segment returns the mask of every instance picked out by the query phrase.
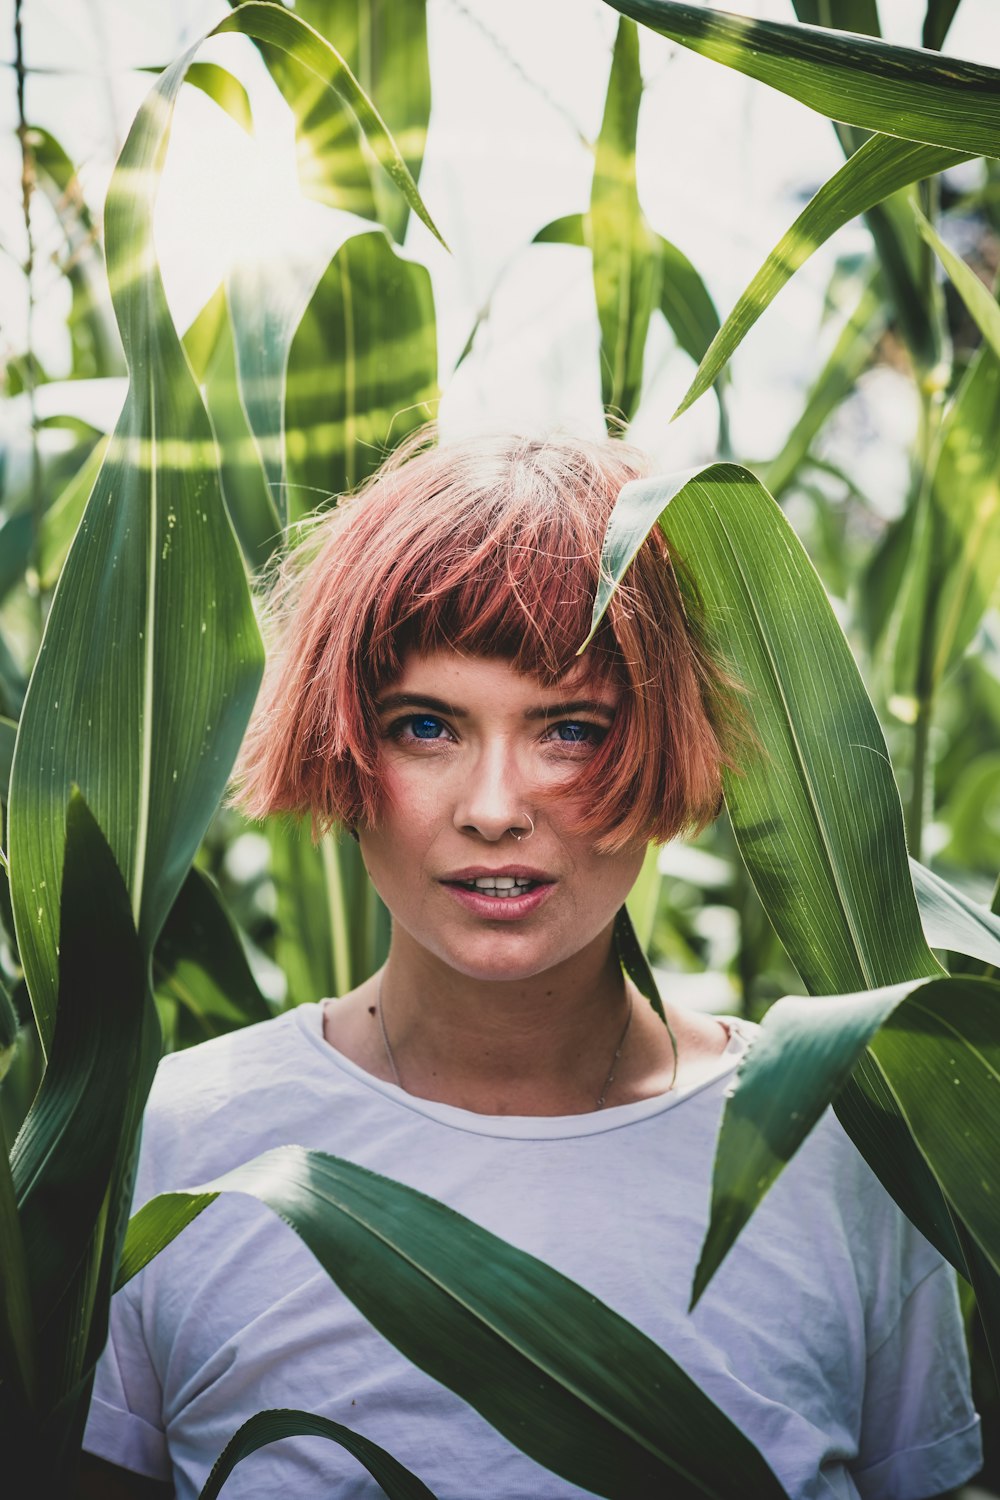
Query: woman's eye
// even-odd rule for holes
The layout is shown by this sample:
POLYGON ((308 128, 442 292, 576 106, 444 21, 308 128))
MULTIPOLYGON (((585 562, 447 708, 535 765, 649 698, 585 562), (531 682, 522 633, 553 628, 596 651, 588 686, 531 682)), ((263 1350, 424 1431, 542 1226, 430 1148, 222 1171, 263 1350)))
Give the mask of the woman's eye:
POLYGON ((606 731, 593 724, 579 721, 565 721, 551 727, 550 738, 567 745, 598 745, 603 738, 606 731))
POLYGON ((444 722, 436 716, 427 714, 410 715, 399 721, 394 730, 398 737, 432 741, 441 738, 447 730, 444 722))

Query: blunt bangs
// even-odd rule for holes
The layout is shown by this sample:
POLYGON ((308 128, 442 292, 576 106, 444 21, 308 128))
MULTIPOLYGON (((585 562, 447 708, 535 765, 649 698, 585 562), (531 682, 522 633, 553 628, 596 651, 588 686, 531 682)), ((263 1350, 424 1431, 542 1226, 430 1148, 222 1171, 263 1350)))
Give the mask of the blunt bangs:
POLYGON ((501 436, 431 447, 426 432, 408 440, 358 494, 318 518, 291 554, 272 597, 268 633, 273 637, 262 691, 238 764, 236 801, 253 818, 280 812, 311 815, 317 834, 334 825, 375 824, 382 797, 377 697, 400 676, 408 652, 447 649, 506 661, 548 686, 580 668, 619 690, 619 704, 610 734, 565 790, 578 810, 577 826, 607 852, 634 842, 661 842, 714 818, 720 802, 722 753, 708 714, 726 685, 689 627, 664 541, 656 530, 642 547, 584 658, 576 653, 588 634, 607 520, 623 484, 647 472, 644 458, 618 441, 590 442, 562 435, 540 440, 501 436))

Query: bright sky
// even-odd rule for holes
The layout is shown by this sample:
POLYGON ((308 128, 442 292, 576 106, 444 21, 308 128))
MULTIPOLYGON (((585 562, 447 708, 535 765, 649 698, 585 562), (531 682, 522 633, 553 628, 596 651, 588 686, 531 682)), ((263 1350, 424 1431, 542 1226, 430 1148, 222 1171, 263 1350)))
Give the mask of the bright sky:
MULTIPOLYGON (((592 161, 583 139, 593 140, 599 126, 617 14, 596 0, 428 0, 434 109, 421 190, 455 253, 447 257, 417 223, 406 249, 431 267, 437 297, 445 428, 561 423, 600 432, 596 321, 587 253, 560 247, 527 247, 538 227, 587 203, 592 161), (453 380, 449 375, 478 310, 489 300, 492 308, 472 356, 453 380)), ((644 98, 640 126, 640 191, 649 220, 695 260, 723 314, 807 197, 841 162, 830 124, 800 105, 646 33, 643 44, 644 98)), ((258 123, 252 143, 193 88, 182 96, 158 214, 158 242, 171 304, 182 328, 210 294, 240 246, 291 251, 310 236, 335 237, 346 229, 296 197, 288 115, 249 43, 229 36, 209 43, 200 55, 228 66, 250 87, 258 123)), ((99 203, 120 141, 149 83, 129 68, 165 62, 227 12, 218 0, 24 0, 28 65, 54 70, 29 79, 28 116, 51 129, 79 164, 91 199, 99 203)), ((822 300, 835 256, 865 247, 865 232, 851 227, 794 280, 748 339, 736 364, 734 441, 738 453, 759 458, 776 451, 798 411, 803 385, 815 372, 836 331, 836 318, 820 331, 822 300)), ((707 397, 672 429, 665 423, 691 372, 659 325, 648 343, 648 393, 633 433, 668 468, 710 456, 715 439, 714 403, 707 397)), ((23 340, 24 291, 15 260, 23 255, 13 71, 3 72, 4 135, 0 141, 0 244, 15 258, 0 255, 0 334, 8 351, 23 340)), ((888 440, 853 460, 892 510, 913 415, 906 382, 888 372, 867 379, 869 420, 888 440)), ((1000 67, 1000 9, 993 0, 963 0, 949 40, 949 51, 1000 67)), ((66 366, 63 289, 45 272, 37 338, 43 359, 54 370, 66 366)), ((924 8, 920 0, 881 0, 883 30, 894 42, 917 44, 924 8)), ((112 421, 118 395, 62 388, 46 393, 46 410, 90 410, 112 421)), ((793 20, 790 0, 744 0, 745 14, 793 20)), ((0 0, 1 57, 13 57, 13 2, 0 0)), ((56 248, 51 227, 38 215, 42 250, 56 248)), ((23 420, 15 408, 4 420, 0 440, 23 420)))

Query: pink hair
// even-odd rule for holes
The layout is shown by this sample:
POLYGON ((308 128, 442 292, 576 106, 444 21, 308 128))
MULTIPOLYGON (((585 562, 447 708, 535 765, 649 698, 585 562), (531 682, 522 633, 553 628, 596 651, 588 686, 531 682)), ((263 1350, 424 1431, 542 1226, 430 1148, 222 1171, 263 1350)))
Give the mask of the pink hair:
MULTIPOLYGON (((318 517, 286 564, 271 606, 276 638, 259 701, 237 767, 239 805, 253 818, 279 812, 312 813, 315 829, 377 821, 381 791, 377 697, 399 676, 407 651, 442 648, 509 661, 515 669, 550 685, 579 664, 575 653, 588 633, 605 528, 621 486, 647 471, 644 458, 618 441, 591 442, 571 437, 485 437, 430 448, 426 432, 409 438, 357 495, 318 517)), ((577 826, 607 851, 636 842, 660 842, 709 822, 719 808, 724 757, 707 712, 726 682, 692 634, 662 534, 655 528, 635 559, 585 657, 596 676, 622 689, 612 730, 568 788, 580 812, 577 826)))

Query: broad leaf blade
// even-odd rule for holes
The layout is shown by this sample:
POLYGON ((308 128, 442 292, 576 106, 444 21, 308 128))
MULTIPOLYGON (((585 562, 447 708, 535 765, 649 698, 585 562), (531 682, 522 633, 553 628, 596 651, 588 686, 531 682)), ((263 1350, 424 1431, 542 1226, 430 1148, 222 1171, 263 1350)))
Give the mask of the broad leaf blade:
POLYGON ((961 0, 928 0, 926 13, 922 33, 922 44, 925 48, 939 50, 943 44, 961 0))
POLYGON ((910 867, 927 942, 933 947, 964 954, 977 959, 988 965, 1000 967, 1000 917, 971 899, 937 874, 911 858, 910 867))
POLYGON ((289 518, 294 521, 336 496, 348 493, 370 476, 391 449, 436 413, 440 395, 437 379, 437 343, 433 291, 427 269, 399 255, 382 232, 353 235, 338 250, 323 273, 293 337, 288 358, 285 422, 289 518))
POLYGON ((971 316, 996 357, 1000 360, 1000 306, 988 288, 970 267, 943 240, 923 214, 914 206, 913 213, 917 229, 925 241, 937 255, 971 316))
MULTIPOLYGON (((258 1197, 291 1224, 358 1309, 415 1364, 462 1396, 523 1451, 572 1482, 600 1495, 657 1494, 739 1500, 748 1493, 777 1500, 784 1492, 759 1454, 662 1349, 570 1280, 430 1198, 343 1160, 287 1146, 268 1153, 191 1192, 200 1206, 220 1191, 242 1191, 258 1197)), ((135 1217, 128 1238, 145 1241, 148 1260, 176 1229, 182 1192, 154 1198, 135 1217)), ((127 1251, 126 1259, 136 1269, 138 1258, 127 1251)))
POLYGON ((867 142, 820 189, 772 251, 738 299, 705 356, 675 415, 680 415, 713 384, 740 343, 782 287, 837 229, 906 185, 944 170, 965 157, 941 148, 898 141, 884 134, 867 142))
MULTIPOLYGON (((100 1252, 104 1207, 120 1152, 132 1091, 140 1090, 143 1102, 152 1076, 140 1077, 141 1037, 151 1018, 144 963, 133 923, 129 897, 109 848, 79 793, 74 792, 67 811, 59 965, 59 1007, 48 1068, 11 1153, 11 1171, 22 1227, 34 1317, 38 1327, 49 1321, 71 1287, 86 1300, 86 1262, 100 1252)), ((47 1410, 81 1375, 90 1320, 82 1320, 65 1341, 48 1334, 42 1411, 47 1410)))
POLYGON ((132 375, 124 408, 57 589, 20 723, 12 775, 10 821, 11 887, 20 948, 43 1044, 50 1043, 54 1024, 58 915, 66 800, 71 782, 78 783, 106 834, 130 893, 142 945, 150 951, 221 793, 256 692, 262 656, 242 565, 220 495, 211 427, 173 326, 151 244, 157 175, 190 52, 165 71, 136 118, 109 188, 106 212, 108 264, 115 306, 132 375))
POLYGON ((739 1069, 736 1085, 725 1109, 717 1150, 710 1221, 692 1288, 692 1305, 697 1301, 761 1199, 845 1083, 879 1025, 914 987, 912 983, 855 995, 781 999, 770 1008, 739 1069))
MULTIPOLYGON (((279 502, 283 489, 272 495, 241 396, 234 339, 225 287, 220 286, 185 334, 184 346, 197 378, 202 382, 209 415, 219 451, 221 484, 228 512, 250 570, 254 573, 264 567, 280 540, 283 522, 279 502)), ((287 356, 287 345, 276 353, 276 366, 261 373, 280 390, 283 359, 287 356)), ((283 266, 280 274, 285 275, 288 268, 283 266)))
POLYGON ((732 465, 714 465, 698 472, 633 482, 623 488, 609 526, 603 555, 609 582, 598 594, 594 624, 649 529, 658 521, 697 597, 689 602, 710 645, 746 689, 745 707, 757 742, 725 781, 727 803, 740 849, 768 915, 809 989, 820 994, 860 990, 940 971, 923 939, 907 866, 901 812, 882 733, 854 661, 814 569, 779 508, 753 474, 732 465))
POLYGON ((992 1266, 991 1281, 1000 1267, 1000 1217, 988 1179, 994 1147, 997 1084, 1000 1080, 1000 1047, 994 1020, 1000 987, 985 980, 948 977, 927 981, 914 981, 854 995, 783 999, 770 1008, 745 1057, 721 1127, 713 1189, 711 1221, 694 1283, 695 1302, 762 1197, 826 1109, 850 1085, 843 1118, 868 1156, 872 1148, 872 1122, 859 1120, 857 1104, 884 1111, 883 1126, 890 1134, 873 1152, 884 1169, 878 1173, 891 1193, 903 1177, 902 1205, 959 1269, 965 1270, 965 1256, 948 1218, 941 1190, 992 1266), (932 1177, 906 1180, 899 1158, 886 1173, 885 1146, 910 1149, 914 1137, 932 1177), (868 1048, 878 1065, 873 1076, 870 1059, 856 1078, 851 1078, 868 1048), (887 1081, 893 1098, 881 1100, 878 1073, 887 1081), (899 1138, 899 1105, 905 1122, 899 1138))
POLYGON ((214 880, 195 867, 188 874, 157 943, 154 958, 154 978, 158 995, 169 997, 185 1008, 193 1019, 203 1038, 268 1019, 272 1013, 256 982, 237 931, 214 880))
POLYGON ((641 394, 644 353, 650 318, 658 299, 660 261, 651 232, 640 207, 637 190, 635 153, 638 112, 642 89, 637 29, 630 21, 619 22, 601 130, 597 142, 589 216, 595 296, 601 332, 600 358, 603 405, 613 431, 617 428, 616 418, 631 421, 641 394))
POLYGON ((1000 358, 984 345, 971 363, 944 423, 933 478, 920 515, 895 622, 891 658, 896 696, 916 702, 929 698, 972 639, 997 589, 1000 561, 1000 358))
POLYGON ((275 887, 277 931, 274 955, 287 980, 289 1006, 345 994, 384 963, 388 948, 389 916, 367 876, 360 853, 352 839, 327 836, 317 845, 311 841, 308 825, 274 821, 267 830, 271 849, 271 872, 275 887))
POLYGON ((876 38, 791 24, 761 20, 673 0, 607 0, 613 8, 682 45, 784 92, 827 117, 869 130, 977 155, 1000 156, 1000 71, 954 58, 942 58, 922 50, 892 46, 876 38))
POLYGON ((792 0, 797 19, 803 23, 876 37, 881 35, 877 4, 877 0, 792 0))
MULTIPOLYGON (((265 474, 270 497, 270 509, 284 527, 289 519, 285 464, 285 404, 288 358, 295 332, 323 274, 327 259, 326 247, 319 245, 303 256, 244 260, 233 269, 226 286, 226 298, 230 312, 229 329, 235 356, 240 400, 265 474)), ((226 429, 232 440, 229 451, 230 463, 239 462, 242 450, 238 414, 231 411, 226 429)), ((224 329, 218 357, 226 364, 216 372, 223 382, 230 374, 224 329)), ((261 533, 268 524, 266 512, 261 511, 254 529, 261 533)), ((233 401, 232 390, 219 392, 221 401, 233 401)), ((259 551, 264 541, 262 533, 255 550, 259 551)))
POLYGON ((656 234, 655 241, 661 264, 660 297, 659 306, 679 345, 697 364, 703 359, 720 328, 718 312, 700 274, 685 254, 675 244, 656 234))
POLYGON ((219 23, 211 34, 235 31, 280 48, 343 101, 356 119, 376 160, 402 194, 405 201, 436 237, 444 243, 420 196, 409 167, 376 107, 340 54, 318 32, 280 5, 257 0, 247 0, 235 12, 219 23))
POLYGON ((378 1483, 389 1500, 435 1500, 433 1493, 416 1477, 380 1446, 344 1425, 318 1415, 299 1410, 273 1409, 258 1412, 239 1428, 218 1458, 199 1496, 199 1500, 215 1500, 236 1464, 269 1443, 296 1436, 320 1436, 338 1443, 359 1460, 378 1483))
POLYGON ((895 1014, 891 1015, 872 1043, 872 1051, 914 1137, 958 1216, 992 1265, 994 1273, 1000 1271, 1000 1204, 995 1189, 997 1095, 1000 1091, 1000 1035, 996 1022, 1000 986, 992 981, 961 976, 920 987, 895 1014))
POLYGON ((886 311, 875 287, 869 282, 848 319, 826 363, 808 392, 803 412, 789 434, 781 450, 767 466, 763 476, 769 490, 777 500, 799 476, 815 440, 827 420, 853 390, 859 377, 869 364, 876 344, 886 325, 886 311))

